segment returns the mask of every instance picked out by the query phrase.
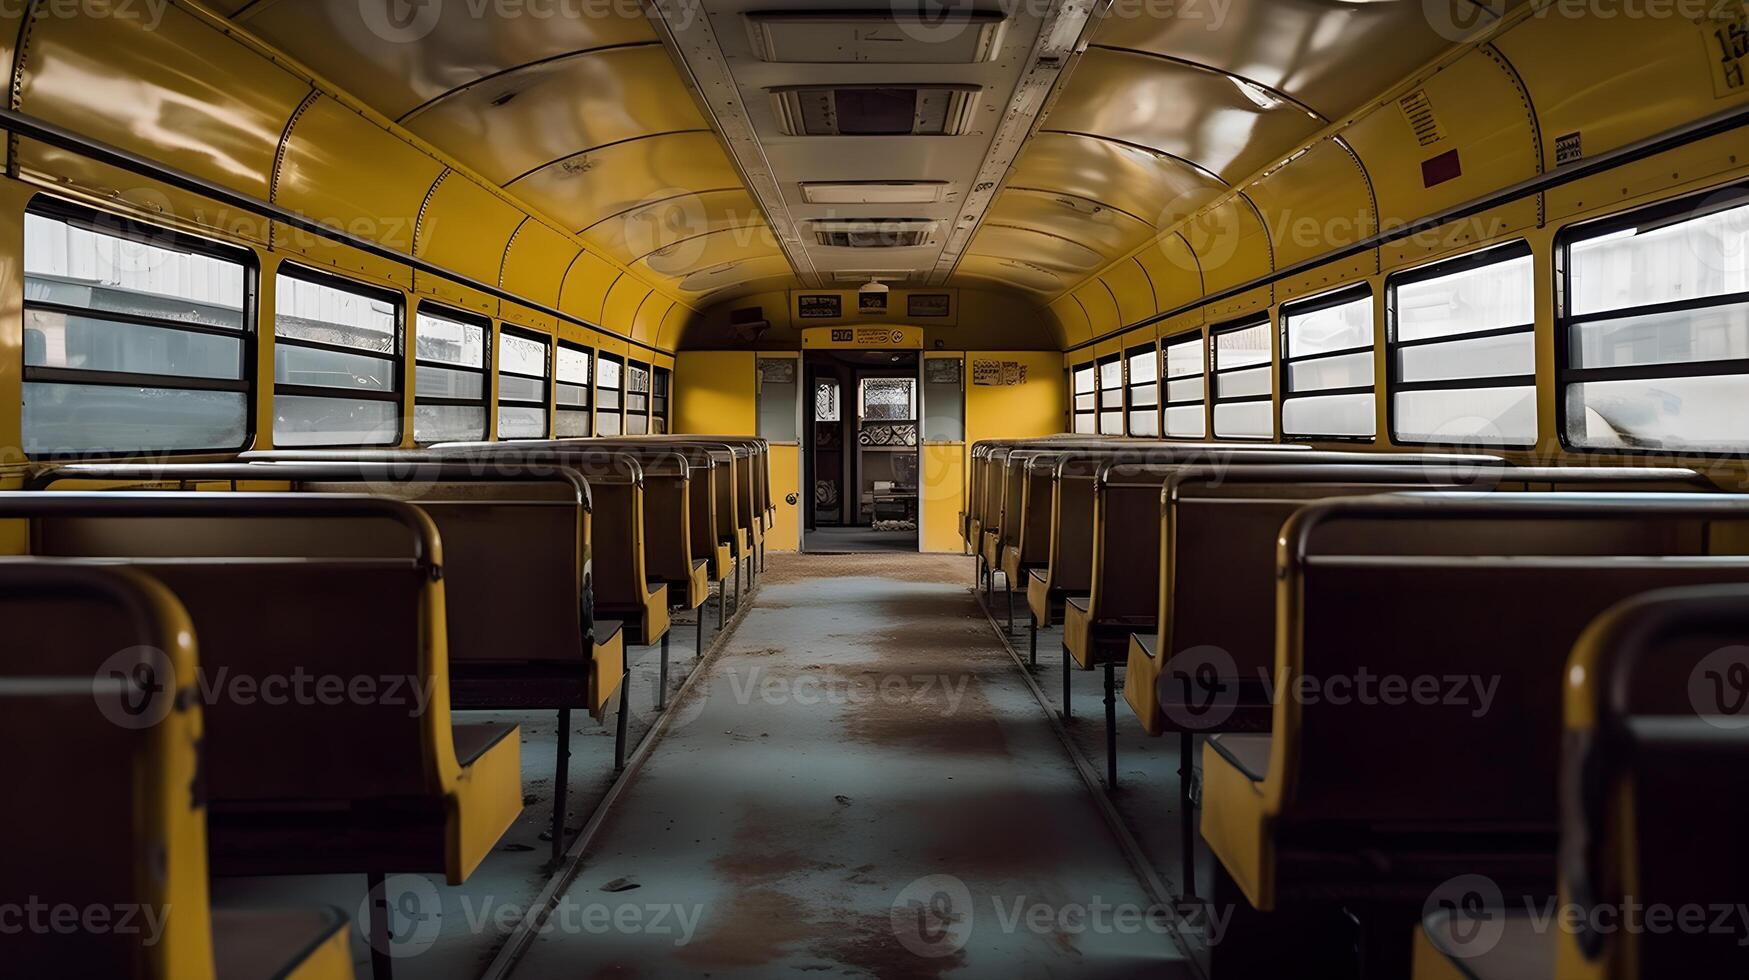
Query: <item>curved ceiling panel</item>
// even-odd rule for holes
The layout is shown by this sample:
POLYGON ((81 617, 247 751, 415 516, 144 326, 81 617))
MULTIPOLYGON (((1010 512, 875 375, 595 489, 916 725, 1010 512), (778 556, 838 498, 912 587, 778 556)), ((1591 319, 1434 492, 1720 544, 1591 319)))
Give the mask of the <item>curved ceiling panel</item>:
POLYGON ((728 228, 696 236, 671 244, 640 259, 632 267, 636 269, 647 269, 651 274, 666 279, 682 278, 697 270, 781 253, 769 231, 761 224, 757 227, 728 228))
POLYGON ((956 270, 958 278, 976 281, 984 281, 1046 295, 1058 293, 1072 281, 1041 266, 1019 259, 973 253, 964 257, 956 270))
POLYGON ((584 150, 659 133, 708 128, 708 124, 679 83, 667 52, 658 44, 581 53, 516 69, 461 89, 403 119, 405 127, 471 166, 486 178, 502 185, 584 150))
POLYGON ((620 261, 628 264, 658 251, 704 235, 727 229, 755 228, 761 231, 763 239, 776 249, 777 243, 751 194, 740 187, 697 194, 689 193, 668 197, 600 221, 584 232, 585 239, 620 261))
MULTIPOLYGON (((1102 263, 1112 261, 1146 241, 1154 234, 1154 226, 1131 215, 1082 198, 1046 192, 1011 189, 1001 193, 987 215, 985 227, 1016 226, 1055 236, 1073 250, 1092 249, 1100 254, 1102 263)), ((976 237, 972 248, 978 248, 976 237)))
POLYGON ((575 154, 512 183, 508 190, 572 230, 590 229, 601 220, 686 193, 745 186, 712 132, 704 131, 654 136, 575 154))
POLYGON ((486 77, 521 66, 589 49, 657 41, 651 26, 643 16, 627 16, 613 4, 548 4, 549 16, 477 16, 477 2, 405 4, 404 0, 259 0, 253 4, 231 3, 243 10, 237 20, 244 27, 270 41, 329 80, 395 120, 434 99, 486 77))
POLYGON ((1070 285, 1094 272, 1104 261, 1101 253, 1068 239, 1024 227, 986 224, 978 231, 975 254, 1021 258, 1064 277, 1070 285))
POLYGON ((1321 129, 1325 122, 1305 109, 1254 87, 1245 86, 1226 74, 1144 54, 1092 48, 1077 66, 1068 86, 1043 124, 1044 131, 1088 133, 1166 152, 1197 165, 1230 183, 1244 180, 1321 129))
MULTIPOLYGON (((1135 16, 1140 10, 1119 5, 1102 22, 1093 40, 1094 45, 1136 50, 1203 65, 1284 93, 1328 118, 1335 118, 1362 105, 1446 49, 1453 40, 1435 28, 1435 22, 1460 23, 1445 7, 1459 5, 1482 11, 1472 0, 1428 0, 1424 3, 1350 3, 1327 0, 1271 0, 1267 3, 1233 3, 1224 10, 1206 5, 1208 18, 1135 16)), ((1486 15, 1466 10, 1465 18, 1486 15)))
POLYGON ((675 284, 683 293, 699 295, 725 290, 740 294, 752 286, 755 280, 793 277, 787 257, 780 254, 731 261, 700 269, 675 284))
POLYGON ((1376 233, 1378 224, 1369 184, 1358 162, 1338 140, 1324 138, 1303 153, 1244 188, 1243 193, 1269 222, 1275 262, 1278 269, 1358 241, 1376 233))
POLYGON ((1153 224, 1157 228, 1168 227, 1218 197, 1227 186, 1212 176, 1163 152, 1081 134, 1039 132, 1029 143, 1011 170, 1007 185, 1011 189, 1051 190, 1098 202, 1153 224))

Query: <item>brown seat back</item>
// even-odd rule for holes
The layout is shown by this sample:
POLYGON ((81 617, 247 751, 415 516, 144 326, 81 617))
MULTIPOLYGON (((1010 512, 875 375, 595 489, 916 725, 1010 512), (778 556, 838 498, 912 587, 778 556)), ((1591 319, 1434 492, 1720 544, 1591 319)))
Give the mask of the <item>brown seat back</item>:
POLYGON ((1560 738, 1559 703, 1567 651, 1592 617, 1624 597, 1662 586, 1749 581, 1749 560, 1704 557, 1709 524, 1749 518, 1749 502, 1712 495, 1434 494, 1323 501, 1300 510, 1283 529, 1281 599, 1288 612, 1277 676, 1312 678, 1403 678, 1398 697, 1278 698, 1276 752, 1284 754, 1284 821, 1297 825, 1391 827, 1395 832, 1448 835, 1483 831, 1553 833, 1560 738), (1404 780, 1399 774, 1435 770, 1439 778, 1404 780))
POLYGON ((303 807, 439 795, 455 757, 440 754, 450 736, 441 547, 434 523, 413 505, 382 498, 308 494, 125 493, 0 493, 0 515, 32 518, 32 554, 120 559, 159 578, 181 598, 201 638, 203 697, 208 728, 207 773, 215 808, 275 804, 303 807))
POLYGON ((7 857, 0 864, 0 891, 10 902, 39 904, 39 911, 20 908, 8 925, 4 954, 8 972, 21 976, 210 977, 213 969, 208 903, 203 801, 196 778, 200 728, 192 625, 179 602, 160 584, 129 569, 32 559, 0 558, 0 611, 9 627, 8 656, 0 657, 0 738, 10 749, 6 774, 14 782, 0 819, 7 857), (61 928, 47 916, 56 908, 103 909, 114 926, 126 915, 129 928, 61 928))

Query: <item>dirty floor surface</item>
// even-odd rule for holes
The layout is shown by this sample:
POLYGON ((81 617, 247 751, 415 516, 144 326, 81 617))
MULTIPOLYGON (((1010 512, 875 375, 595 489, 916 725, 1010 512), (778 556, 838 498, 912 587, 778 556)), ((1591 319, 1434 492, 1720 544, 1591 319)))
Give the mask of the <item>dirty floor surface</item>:
POLYGON ((516 968, 517 979, 641 976, 757 977, 792 971, 845 976, 1178 976, 1188 974, 1045 717, 968 592, 964 558, 910 555, 774 556, 754 605, 724 651, 675 711, 670 730, 606 822, 542 935, 516 968))

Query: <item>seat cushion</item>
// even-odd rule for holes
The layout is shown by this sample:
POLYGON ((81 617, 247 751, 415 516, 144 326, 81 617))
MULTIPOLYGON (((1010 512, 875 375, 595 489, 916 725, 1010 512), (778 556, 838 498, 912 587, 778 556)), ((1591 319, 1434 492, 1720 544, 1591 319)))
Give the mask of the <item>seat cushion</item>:
POLYGON ((1208 743, 1210 747, 1253 782, 1261 782, 1267 777, 1272 743, 1271 736, 1263 734, 1245 734, 1229 733, 1210 737, 1208 743))
POLYGON ((259 980, 296 975, 314 977, 351 977, 352 971, 347 917, 334 907, 318 906, 305 909, 214 909, 212 916, 213 946, 216 976, 229 980, 259 980))
POLYGON ((465 767, 470 765, 507 735, 517 730, 515 725, 475 724, 454 724, 452 728, 457 760, 459 765, 465 767))
POLYGON ((1414 955, 1414 977, 1418 980, 1453 977, 1468 980, 1544 980, 1555 975, 1556 949, 1559 929, 1538 929, 1533 918, 1527 912, 1492 909, 1440 909, 1429 914, 1417 932, 1414 955))

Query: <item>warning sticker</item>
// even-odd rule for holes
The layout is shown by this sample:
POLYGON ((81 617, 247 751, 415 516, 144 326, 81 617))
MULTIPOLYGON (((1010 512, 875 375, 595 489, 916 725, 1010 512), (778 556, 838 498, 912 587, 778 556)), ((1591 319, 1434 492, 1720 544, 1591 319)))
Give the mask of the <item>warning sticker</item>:
POLYGON ((1558 136, 1555 141, 1556 166, 1560 166, 1575 162, 1583 158, 1581 133, 1574 132, 1558 136))
POLYGON ((1429 146, 1444 139, 1444 134, 1425 90, 1418 89, 1402 97, 1398 103, 1420 146, 1429 146))
POLYGON ((1713 79, 1716 97, 1721 98, 1741 93, 1749 84, 1746 72, 1749 59, 1749 3, 1720 3, 1712 16, 1699 22, 1713 79))

